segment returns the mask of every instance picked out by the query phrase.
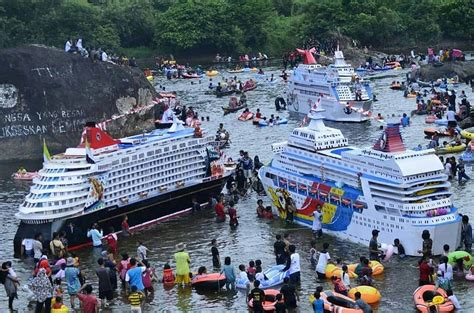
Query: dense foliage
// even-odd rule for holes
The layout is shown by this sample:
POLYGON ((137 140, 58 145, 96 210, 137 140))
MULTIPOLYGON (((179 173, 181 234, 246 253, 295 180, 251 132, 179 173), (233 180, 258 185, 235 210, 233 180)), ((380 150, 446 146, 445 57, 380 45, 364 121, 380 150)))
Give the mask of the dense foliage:
POLYGON ((399 0, 88 0, 0 0, 0 47, 7 47, 25 43, 40 43, 62 47, 67 38, 81 36, 87 46, 103 47, 109 49, 147 47, 155 50, 175 52, 183 51, 205 53, 220 51, 241 53, 262 50, 268 53, 277 53, 300 45, 307 40, 328 40, 335 36, 345 35, 364 45, 380 48, 401 45, 406 47, 417 44, 435 44, 444 39, 471 42, 474 36, 474 8, 472 0, 419 0, 415 1, 399 0))

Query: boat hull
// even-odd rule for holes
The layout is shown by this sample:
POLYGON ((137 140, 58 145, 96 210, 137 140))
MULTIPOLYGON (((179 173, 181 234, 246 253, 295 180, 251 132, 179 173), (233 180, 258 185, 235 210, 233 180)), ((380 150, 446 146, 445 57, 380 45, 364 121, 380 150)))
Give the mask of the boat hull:
POLYGON ((198 184, 187 187, 183 187, 154 197, 146 198, 140 201, 119 207, 115 206, 106 208, 90 213, 62 220, 53 221, 39 224, 29 224, 22 221, 20 223, 14 239, 14 257, 20 257, 21 242, 25 238, 34 238, 34 234, 41 233, 46 244, 51 240, 51 236, 53 232, 65 231, 67 235, 69 250, 75 250, 92 245, 90 238, 87 238, 87 232, 93 223, 98 223, 100 228, 104 230, 104 235, 110 233, 110 228, 113 227, 116 233, 120 231, 124 215, 127 215, 130 228, 135 231, 168 219, 176 217, 191 210, 192 198, 196 197, 197 201, 202 204, 207 203, 209 196, 216 196, 221 192, 227 180, 228 176, 226 175, 198 184), (70 225, 73 225, 72 232, 70 225))
MULTIPOLYGON (((323 232, 332 234, 342 239, 368 246, 374 229, 379 229, 379 243, 392 244, 397 237, 404 247, 407 255, 419 256, 418 250, 421 250, 422 242, 421 235, 424 230, 429 230, 433 243, 433 253, 439 256, 443 251, 443 245, 447 244, 453 247, 458 247, 460 242, 461 222, 460 216, 456 214, 454 219, 449 222, 442 222, 435 224, 426 224, 422 220, 418 221, 411 219, 380 212, 371 207, 357 208, 357 199, 363 196, 362 191, 351 187, 336 187, 334 182, 311 179, 312 183, 308 183, 308 190, 304 193, 295 187, 292 188, 288 182, 295 178, 295 174, 290 176, 274 168, 262 167, 258 173, 266 193, 272 200, 272 205, 278 215, 283 219, 287 218, 286 204, 289 198, 295 203, 296 209, 293 222, 311 228, 313 220, 313 213, 318 205, 322 206, 323 224, 323 232), (268 177, 267 173, 277 176, 272 179, 268 177), (346 198, 349 204, 343 204, 346 198)), ((297 185, 302 181, 299 179, 297 185)))

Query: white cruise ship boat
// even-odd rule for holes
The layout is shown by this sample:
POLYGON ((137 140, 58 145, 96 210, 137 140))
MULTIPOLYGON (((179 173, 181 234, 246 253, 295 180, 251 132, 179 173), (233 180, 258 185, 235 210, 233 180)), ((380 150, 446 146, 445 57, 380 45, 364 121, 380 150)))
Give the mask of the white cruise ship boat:
POLYGON ((452 247, 458 247, 460 240, 461 221, 458 211, 451 201, 451 186, 442 164, 433 150, 415 151, 405 149, 398 124, 388 124, 382 135, 372 148, 360 149, 350 146, 340 130, 326 127, 323 122, 322 110, 314 107, 308 116, 310 120, 309 126, 294 129, 286 142, 274 144, 272 147, 275 154, 270 164, 260 169, 259 175, 268 196, 272 198, 273 204, 282 218, 286 218, 286 203, 293 203, 297 209, 293 221, 311 228, 313 212, 318 205, 322 206, 324 231, 367 246, 373 229, 380 230, 379 242, 392 244, 397 237, 405 248, 407 255, 416 256, 422 247, 422 231, 428 229, 434 242, 433 249, 434 254, 442 254, 444 244, 448 244, 452 247))
POLYGON ((323 114, 325 120, 340 122, 362 122, 370 119, 372 108, 372 92, 369 82, 356 77, 353 67, 345 62, 342 51, 338 50, 335 53, 335 62, 327 67, 323 67, 316 63, 310 51, 298 50, 305 54, 303 64, 298 65, 291 76, 288 81, 287 100, 289 111, 306 115, 308 114, 312 105, 321 99, 321 108, 325 110, 323 114))
POLYGON ((215 135, 190 128, 186 128, 175 118, 173 125, 168 129, 155 130, 151 132, 116 140, 90 122, 83 133, 83 144, 76 148, 69 148, 62 154, 56 155, 44 162, 38 178, 34 179, 30 192, 23 201, 16 216, 21 221, 14 240, 15 255, 18 256, 22 239, 33 238, 35 234, 41 233, 46 241, 50 240, 53 232, 66 231, 70 251, 90 243, 90 239, 86 237, 87 230, 96 222, 106 235, 112 226, 116 232, 120 230, 123 219, 126 214, 131 229, 138 229, 190 210, 194 196, 200 204, 208 202, 208 197, 220 193, 230 173, 224 169, 222 157, 211 147, 215 135))

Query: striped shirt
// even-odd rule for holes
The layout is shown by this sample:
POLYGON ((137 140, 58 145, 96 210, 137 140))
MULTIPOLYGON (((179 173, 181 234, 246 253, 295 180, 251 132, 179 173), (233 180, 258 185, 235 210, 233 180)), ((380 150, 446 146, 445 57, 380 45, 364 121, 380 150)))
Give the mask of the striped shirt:
POLYGON ((132 292, 129 296, 128 298, 131 306, 140 306, 144 297, 143 293, 139 292, 132 292))

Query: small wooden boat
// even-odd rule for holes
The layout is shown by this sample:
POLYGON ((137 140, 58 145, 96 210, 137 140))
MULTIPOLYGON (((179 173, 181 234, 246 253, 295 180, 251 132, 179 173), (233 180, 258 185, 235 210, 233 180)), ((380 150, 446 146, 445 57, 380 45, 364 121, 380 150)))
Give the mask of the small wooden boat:
POLYGON ((185 185, 184 181, 178 181, 176 184, 178 188, 183 187, 185 185))
POLYGON ((129 200, 128 197, 123 197, 119 199, 122 204, 128 204, 129 200))
POLYGON ((31 181, 35 178, 39 176, 38 172, 28 172, 20 173, 16 172, 11 175, 13 179, 18 180, 27 181, 31 181))
POLYGON ((148 192, 144 191, 142 192, 140 192, 139 195, 142 199, 143 198, 147 196, 148 194, 148 192))
POLYGON ((159 188, 160 192, 161 190, 162 192, 167 190, 167 187, 165 186, 160 186, 159 188))
POLYGON ((443 137, 447 137, 451 136, 451 133, 444 129, 438 129, 430 127, 431 128, 426 128, 424 131, 425 135, 432 137, 436 132, 438 136, 443 137))
POLYGON ((217 97, 221 97, 231 95, 235 93, 236 91, 233 89, 227 89, 229 90, 219 91, 216 90, 215 92, 215 94, 217 97))
POLYGON ((222 107, 223 111, 224 111, 224 115, 234 112, 236 112, 247 107, 247 104, 243 104, 241 105, 236 107, 230 108, 232 107, 222 107))

